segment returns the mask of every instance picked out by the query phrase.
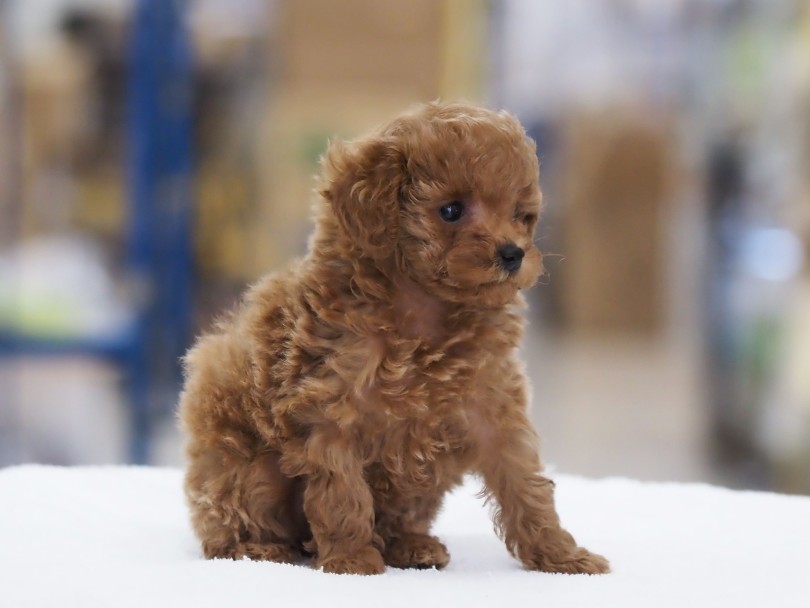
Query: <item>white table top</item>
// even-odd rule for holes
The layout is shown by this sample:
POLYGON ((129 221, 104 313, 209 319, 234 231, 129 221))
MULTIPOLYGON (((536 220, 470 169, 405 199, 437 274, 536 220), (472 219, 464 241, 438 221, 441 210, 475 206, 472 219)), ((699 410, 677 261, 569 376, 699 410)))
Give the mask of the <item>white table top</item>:
POLYGON ((583 545, 610 558, 614 572, 604 576, 567 576, 524 571, 493 534, 486 507, 473 495, 480 489, 474 479, 449 496, 434 529, 451 551, 451 564, 443 571, 395 570, 376 577, 326 575, 307 567, 244 561, 204 561, 188 524, 180 470, 136 467, 62 468, 29 466, 0 469, 0 606, 8 608, 87 606, 114 607, 330 606, 394 606, 517 606, 525 603, 549 608, 559 606, 727 607, 810 607, 810 498, 734 491, 704 485, 638 482, 624 479, 591 480, 556 474, 558 509, 564 524, 583 545))

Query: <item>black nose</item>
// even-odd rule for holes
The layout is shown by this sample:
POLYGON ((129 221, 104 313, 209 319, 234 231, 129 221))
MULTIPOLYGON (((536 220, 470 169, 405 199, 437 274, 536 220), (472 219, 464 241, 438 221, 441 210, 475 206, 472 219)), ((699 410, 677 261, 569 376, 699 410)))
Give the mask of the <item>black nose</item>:
POLYGON ((497 252, 499 256, 501 266, 507 271, 511 273, 517 271, 520 267, 525 253, 523 249, 514 244, 508 244, 498 248, 497 252))

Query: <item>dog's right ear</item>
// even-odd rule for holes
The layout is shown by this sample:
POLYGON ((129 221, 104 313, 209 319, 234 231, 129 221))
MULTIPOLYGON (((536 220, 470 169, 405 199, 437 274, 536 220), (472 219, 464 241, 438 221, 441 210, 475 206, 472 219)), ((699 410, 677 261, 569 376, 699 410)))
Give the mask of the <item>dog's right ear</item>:
POLYGON ((330 203, 341 230, 368 255, 376 260, 386 259, 393 254, 399 227, 399 213, 401 189, 405 176, 405 160, 394 136, 381 136, 352 142, 332 141, 322 159, 323 181, 319 193, 330 203))

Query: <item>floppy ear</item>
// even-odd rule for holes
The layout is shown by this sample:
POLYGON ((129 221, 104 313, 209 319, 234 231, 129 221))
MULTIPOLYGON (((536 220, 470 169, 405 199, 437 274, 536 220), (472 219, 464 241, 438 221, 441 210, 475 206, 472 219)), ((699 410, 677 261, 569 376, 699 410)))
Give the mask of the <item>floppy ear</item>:
POLYGON ((394 137, 381 136, 353 142, 332 142, 322 160, 324 179, 320 194, 330 203, 340 228, 355 243, 368 255, 377 260, 386 258, 393 254, 399 227, 400 192, 405 176, 405 161, 394 137))

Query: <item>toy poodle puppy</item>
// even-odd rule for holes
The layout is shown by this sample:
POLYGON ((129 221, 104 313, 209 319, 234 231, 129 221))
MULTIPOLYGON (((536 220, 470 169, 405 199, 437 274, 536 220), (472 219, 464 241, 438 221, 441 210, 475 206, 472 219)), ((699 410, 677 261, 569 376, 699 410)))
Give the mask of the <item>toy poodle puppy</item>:
POLYGON ((522 334, 522 290, 532 286, 542 271, 542 256, 532 241, 541 206, 535 146, 513 116, 468 105, 435 103, 420 106, 362 139, 331 144, 323 159, 315 230, 306 256, 282 272, 265 277, 248 291, 240 305, 189 351, 179 417, 188 436, 186 490, 194 529, 208 558, 243 558, 293 563, 309 556, 324 572, 374 574, 393 567, 441 568, 449 562, 448 550, 429 530, 445 495, 468 472, 479 473, 494 507, 494 525, 511 553, 529 569, 568 573, 605 573, 607 560, 580 547, 561 525, 553 501, 554 483, 541 474, 537 437, 527 417, 527 381, 516 353, 522 334))

